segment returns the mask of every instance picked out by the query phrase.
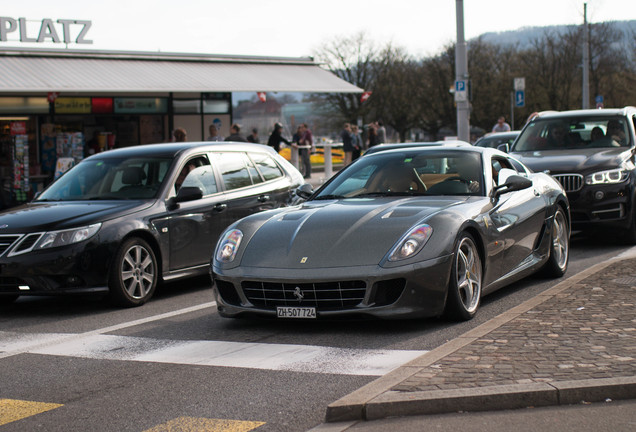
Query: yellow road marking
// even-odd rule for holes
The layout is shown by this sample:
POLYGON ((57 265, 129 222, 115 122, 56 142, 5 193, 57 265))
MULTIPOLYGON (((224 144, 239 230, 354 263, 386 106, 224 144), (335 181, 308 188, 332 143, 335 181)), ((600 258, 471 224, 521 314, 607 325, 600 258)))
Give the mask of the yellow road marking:
POLYGON ((0 426, 38 414, 63 406, 62 404, 36 402, 19 400, 5 399, 0 399, 0 426))
POLYGON ((219 419, 213 419, 189 417, 179 417, 145 431, 144 432, 224 432, 248 432, 266 423, 265 422, 251 421, 246 421, 219 419))

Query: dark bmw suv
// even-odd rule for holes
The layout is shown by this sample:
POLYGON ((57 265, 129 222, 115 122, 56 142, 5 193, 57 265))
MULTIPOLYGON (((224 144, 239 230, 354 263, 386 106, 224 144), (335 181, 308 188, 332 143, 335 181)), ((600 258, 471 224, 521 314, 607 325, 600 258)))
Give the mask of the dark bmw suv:
POLYGON ((253 213, 286 205, 296 200, 295 191, 303 182, 302 174, 268 146, 242 143, 168 143, 130 147, 105 152, 87 158, 59 178, 30 203, 0 213, 0 304, 11 302, 20 296, 100 292, 107 293, 118 303, 125 306, 140 306, 152 297, 158 282, 208 273, 210 259, 218 237, 230 223, 253 213))
POLYGON ((626 107, 619 109, 584 110, 540 113, 527 124, 513 144, 510 152, 535 171, 547 171, 561 183, 566 191, 570 202, 573 228, 581 230, 604 227, 610 228, 630 243, 636 243, 636 168, 635 164, 636 142, 636 107, 626 107))

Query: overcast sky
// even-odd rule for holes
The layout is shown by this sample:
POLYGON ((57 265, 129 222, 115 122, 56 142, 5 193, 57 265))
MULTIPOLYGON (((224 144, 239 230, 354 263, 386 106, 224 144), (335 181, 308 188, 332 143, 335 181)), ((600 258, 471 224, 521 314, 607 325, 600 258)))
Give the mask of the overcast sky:
MULTIPOLYGON (((291 0, 112 0, 105 2, 78 0, 28 0, 24 1, 3 1, 0 17, 28 20, 26 37, 37 38, 42 19, 68 19, 93 21, 86 38, 94 42, 90 45, 69 44, 69 48, 107 50, 146 51, 297 57, 311 56, 321 45, 340 36, 349 36, 362 31, 374 42, 383 44, 390 41, 396 46, 404 47, 411 55, 424 56, 436 54, 456 39, 456 0, 323 0, 315 1, 291 0)), ((484 33, 518 29, 523 27, 583 23, 583 0, 464 0, 465 36, 469 39, 484 33)), ((588 0, 588 21, 636 20, 636 0, 588 0)), ((20 34, 18 30, 7 34, 7 42, 0 42, 0 46, 64 48, 64 44, 19 43, 20 34)), ((74 25, 70 29, 74 39, 80 27, 74 25)), ((62 25, 56 24, 62 39, 62 25)))

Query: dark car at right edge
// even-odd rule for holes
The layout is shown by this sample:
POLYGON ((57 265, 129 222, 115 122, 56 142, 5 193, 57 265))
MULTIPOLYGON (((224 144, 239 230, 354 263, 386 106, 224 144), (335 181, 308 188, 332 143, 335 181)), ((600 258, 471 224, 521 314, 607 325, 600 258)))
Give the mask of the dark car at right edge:
POLYGON ((588 230, 606 228, 629 243, 636 243, 636 108, 631 106, 618 109, 581 110, 541 113, 528 122, 510 149, 510 153, 535 171, 547 171, 562 184, 567 193, 571 208, 572 230, 588 230))

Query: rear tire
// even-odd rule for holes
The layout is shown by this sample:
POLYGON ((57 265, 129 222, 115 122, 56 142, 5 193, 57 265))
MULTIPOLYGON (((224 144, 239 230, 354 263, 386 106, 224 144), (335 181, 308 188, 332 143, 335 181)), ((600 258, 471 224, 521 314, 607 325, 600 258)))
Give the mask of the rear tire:
POLYGON ((551 239, 550 248, 549 252, 550 256, 543 269, 545 276, 557 278, 561 277, 566 273, 569 260, 569 239, 570 241, 568 222, 562 209, 558 208, 554 216, 551 239))
POLYGON ((464 321, 472 319, 476 313, 480 303, 483 272, 479 252, 473 237, 468 233, 464 232, 459 237, 456 243, 446 303, 445 315, 451 319, 464 321))
POLYGON ((111 299, 118 305, 126 307, 133 307, 142 305, 152 297, 157 286, 159 275, 157 261, 153 250, 147 242, 140 238, 133 237, 123 242, 117 252, 110 270, 109 285, 111 299))

